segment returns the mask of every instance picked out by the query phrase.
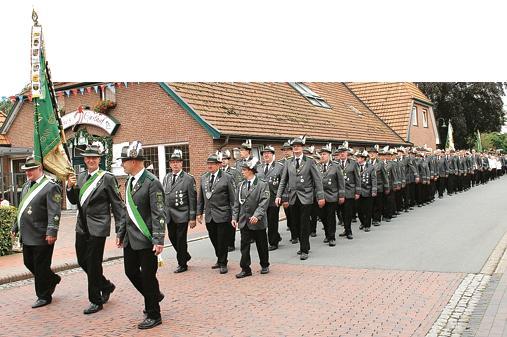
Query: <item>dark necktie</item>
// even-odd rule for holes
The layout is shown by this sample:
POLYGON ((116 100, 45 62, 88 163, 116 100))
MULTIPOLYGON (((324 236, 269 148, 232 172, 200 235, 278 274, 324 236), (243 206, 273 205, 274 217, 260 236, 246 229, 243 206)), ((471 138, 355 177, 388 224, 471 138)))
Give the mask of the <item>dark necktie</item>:
POLYGON ((323 168, 323 172, 326 172, 327 170, 327 164, 324 164, 323 168))
POLYGON ((300 165, 299 162, 299 158, 296 158, 296 169, 299 169, 300 165))
POLYGON ((361 173, 363 173, 364 169, 364 165, 361 165, 361 171, 360 169, 361 173))
POLYGON ((135 178, 133 177, 131 177, 129 184, 130 191, 134 190, 133 189, 133 182, 135 178))
POLYGON ((345 167, 345 161, 342 161, 341 164, 343 170, 345 167))
POLYGON ((215 176, 213 175, 215 174, 211 174, 210 181, 210 186, 213 186, 215 176))
POLYGON ((172 185, 174 185, 177 175, 178 174, 173 174, 172 179, 172 185))
POLYGON ((251 182, 252 181, 248 181, 247 184, 247 190, 249 191, 250 190, 251 182))
POLYGON ((31 181, 30 184, 30 188, 34 186, 36 183, 36 181, 31 181))
POLYGON ((92 176, 89 174, 88 173, 86 181, 88 181, 92 176))
POLYGON ((269 164, 266 164, 265 167, 264 174, 267 175, 269 168, 269 164))

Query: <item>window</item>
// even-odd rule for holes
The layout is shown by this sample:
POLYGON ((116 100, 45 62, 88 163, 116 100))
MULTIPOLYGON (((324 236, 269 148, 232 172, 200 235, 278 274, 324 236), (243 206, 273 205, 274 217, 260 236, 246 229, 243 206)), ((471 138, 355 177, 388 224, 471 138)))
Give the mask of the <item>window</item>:
POLYGON ((428 126, 428 114, 427 109, 423 109, 422 112, 423 123, 423 127, 427 128, 428 126))
POLYGON ((159 175, 159 170, 158 151, 158 147, 154 146, 156 147, 143 147, 143 149, 145 157, 145 166, 146 168, 150 167, 150 169, 157 178, 159 175), (150 166, 154 167, 153 168, 152 171, 150 166))
POLYGON ((109 100, 113 102, 116 102, 116 91, 114 85, 110 86, 106 85, 103 91, 101 91, 101 99, 104 100, 109 100))
POLYGON ((309 101, 312 105, 325 108, 331 108, 331 106, 323 99, 317 94, 304 84, 300 82, 290 82, 289 84, 297 91, 309 101))
POLYGON ((182 169, 186 172, 190 172, 190 167, 189 148, 188 144, 181 144, 179 145, 169 145, 165 146, 166 169, 166 173, 171 172, 170 161, 171 156, 175 149, 179 149, 182 151, 183 155, 183 165, 182 169))
POLYGON ((418 125, 417 116, 417 109, 414 105, 412 108, 412 115, 411 120, 412 118, 412 124, 413 126, 417 126, 418 125))

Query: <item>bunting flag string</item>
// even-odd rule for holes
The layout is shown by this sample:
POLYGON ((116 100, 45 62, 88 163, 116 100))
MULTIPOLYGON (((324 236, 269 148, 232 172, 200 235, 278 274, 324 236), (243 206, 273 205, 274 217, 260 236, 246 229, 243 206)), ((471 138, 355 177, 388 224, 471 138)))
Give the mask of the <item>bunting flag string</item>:
MULTIPOLYGON (((97 94, 99 93, 99 89, 103 94, 106 87, 110 89, 123 87, 128 88, 130 82, 113 82, 105 84, 97 85, 86 87, 75 88, 71 89, 56 91, 56 95, 60 98, 73 96, 77 96, 78 92, 82 95, 86 93, 92 93, 93 90, 97 94)), ((14 103, 18 101, 22 102, 24 101, 28 101, 32 102, 32 98, 38 98, 41 94, 40 90, 32 90, 26 94, 20 95, 4 96, 0 96, 0 101, 10 101, 14 103)), ((35 84, 34 88, 37 88, 37 84, 35 80, 40 73, 38 67, 34 67, 34 64, 32 64, 32 84, 36 83, 35 84), (38 71, 34 71, 35 68, 38 71)), ((141 82, 137 82, 138 84, 141 82)))

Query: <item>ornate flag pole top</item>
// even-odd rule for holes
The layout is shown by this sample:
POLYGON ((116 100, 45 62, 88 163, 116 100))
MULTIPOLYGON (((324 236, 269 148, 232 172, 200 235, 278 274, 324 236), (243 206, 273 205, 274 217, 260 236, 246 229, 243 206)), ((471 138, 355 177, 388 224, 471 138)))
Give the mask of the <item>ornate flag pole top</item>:
POLYGON ((32 11, 32 19, 34 23, 35 26, 39 26, 38 21, 38 16, 34 8, 32 11))

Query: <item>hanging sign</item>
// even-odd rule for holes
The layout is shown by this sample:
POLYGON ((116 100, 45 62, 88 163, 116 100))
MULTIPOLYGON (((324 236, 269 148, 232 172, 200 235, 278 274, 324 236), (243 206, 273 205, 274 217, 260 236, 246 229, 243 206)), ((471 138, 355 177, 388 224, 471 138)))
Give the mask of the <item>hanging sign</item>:
POLYGON ((113 135, 121 124, 118 121, 110 116, 87 109, 82 109, 82 110, 71 112, 64 115, 61 118, 64 130, 75 125, 84 124, 92 125, 100 128, 107 132, 109 135, 113 135))

